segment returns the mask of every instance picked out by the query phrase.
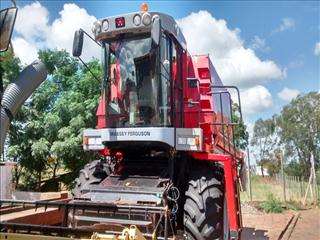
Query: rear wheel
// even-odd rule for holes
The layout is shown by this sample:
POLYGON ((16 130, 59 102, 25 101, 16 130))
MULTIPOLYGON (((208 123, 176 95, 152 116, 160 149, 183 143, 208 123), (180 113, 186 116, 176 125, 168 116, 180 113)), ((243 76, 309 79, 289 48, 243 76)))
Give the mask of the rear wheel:
POLYGON ((215 173, 213 168, 208 165, 197 165, 195 169, 191 171, 187 190, 185 194, 184 217, 184 221, 185 233, 188 240, 206 240, 223 239, 223 231, 224 193, 223 179, 221 172, 215 173))
POLYGON ((85 165, 85 166, 79 173, 79 177, 75 179, 75 186, 72 192, 72 194, 76 197, 80 197, 81 193, 81 190, 86 189, 93 185, 97 185, 98 184, 109 175, 111 170, 110 169, 109 165, 99 160, 95 160, 85 165))

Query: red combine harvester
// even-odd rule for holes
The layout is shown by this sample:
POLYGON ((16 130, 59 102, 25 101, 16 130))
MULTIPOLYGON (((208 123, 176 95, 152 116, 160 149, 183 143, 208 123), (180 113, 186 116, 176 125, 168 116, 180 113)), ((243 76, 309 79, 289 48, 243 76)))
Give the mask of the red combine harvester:
MULTIPOLYGON (((102 83, 102 93, 97 111, 97 128, 83 130, 83 150, 99 153, 99 157, 84 167, 76 181, 72 199, 67 201, 42 201, 34 202, 2 200, 1 204, 19 205, 41 207, 54 207, 63 212, 60 226, 52 226, 10 222, 2 223, 4 229, 19 231, 27 229, 44 233, 54 232, 78 235, 85 232, 97 232, 111 234, 116 237, 99 239, 120 239, 121 230, 125 227, 136 226, 141 232, 141 237, 133 239, 185 239, 194 240, 239 239, 242 227, 238 185, 243 155, 235 146, 234 127, 242 121, 239 92, 236 87, 223 85, 208 55, 191 56, 187 50, 187 44, 181 31, 174 19, 166 14, 155 12, 149 12, 145 4, 140 12, 105 18, 94 23, 94 40, 101 46, 104 75, 102 83), (238 95, 237 104, 231 102, 230 88, 238 95)), ((80 30, 75 33, 73 55, 77 57, 81 56, 85 31, 80 30)))

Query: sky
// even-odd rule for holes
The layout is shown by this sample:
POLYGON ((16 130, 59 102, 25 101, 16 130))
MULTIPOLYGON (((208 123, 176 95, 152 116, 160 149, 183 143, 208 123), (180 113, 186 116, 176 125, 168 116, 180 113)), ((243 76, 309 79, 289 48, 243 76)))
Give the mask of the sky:
MULTIPOLYGON (((282 107, 287 104, 299 94, 303 94, 313 91, 319 92, 320 86, 320 1, 303 1, 299 2, 289 1, 147 1, 150 11, 164 12, 174 17, 186 38, 188 51, 192 54, 209 54, 223 82, 228 85, 235 85, 240 87, 244 118, 251 132, 255 120, 261 118, 265 119, 280 112, 282 107)), ((30 63, 37 58, 38 49, 53 48, 71 50, 74 31, 81 27, 90 33, 93 22, 104 17, 139 11, 139 7, 142 1, 17 1, 19 10, 12 42, 15 53, 21 59, 24 64, 30 63)), ((1 1, 1 9, 11 3, 7 1, 1 1)))

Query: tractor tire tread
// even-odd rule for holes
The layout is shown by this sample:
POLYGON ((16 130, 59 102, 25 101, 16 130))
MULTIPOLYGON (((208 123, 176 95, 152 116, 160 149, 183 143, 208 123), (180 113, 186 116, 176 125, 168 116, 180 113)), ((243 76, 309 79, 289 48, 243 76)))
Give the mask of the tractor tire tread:
MULTIPOLYGON (((94 172, 97 165, 100 164, 100 160, 95 160, 85 165, 84 168, 79 171, 79 177, 75 179, 75 186, 72 192, 73 195, 77 197, 81 194, 81 190, 85 188, 87 188, 91 185, 96 185, 100 183, 103 179, 98 178, 94 176, 94 172)), ((103 164, 103 171, 105 171, 106 175, 106 176, 110 174, 110 169, 108 165, 104 163, 103 164)))
MULTIPOLYGON (((184 208, 184 220, 185 230, 188 237, 193 240, 207 240, 220 239, 222 235, 223 221, 223 184, 222 180, 219 181, 215 176, 215 172, 208 169, 208 167, 200 167, 191 172, 187 190, 185 194, 186 198, 184 208)), ((221 179, 220 175, 218 178, 221 179)))

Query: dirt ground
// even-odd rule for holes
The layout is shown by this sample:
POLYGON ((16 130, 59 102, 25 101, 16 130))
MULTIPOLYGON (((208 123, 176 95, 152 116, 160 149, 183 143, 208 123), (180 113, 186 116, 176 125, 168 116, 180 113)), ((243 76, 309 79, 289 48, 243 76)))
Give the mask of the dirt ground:
POLYGON ((296 225, 293 231, 290 239, 295 240, 319 240, 320 238, 320 209, 309 209, 311 210, 300 211, 300 216, 296 225))
POLYGON ((283 230, 294 214, 290 213, 284 213, 282 214, 243 214, 243 225, 244 227, 242 233, 242 240, 278 240, 283 230))
MULTIPOLYGON (((266 214, 261 212, 254 209, 249 206, 244 206, 242 209, 243 223, 242 240, 279 240, 282 233, 285 228, 291 219, 297 212, 289 211, 279 214, 266 214)), ((311 209, 309 210, 300 211, 300 217, 298 220, 290 238, 290 240, 320 240, 320 209, 311 209)))

